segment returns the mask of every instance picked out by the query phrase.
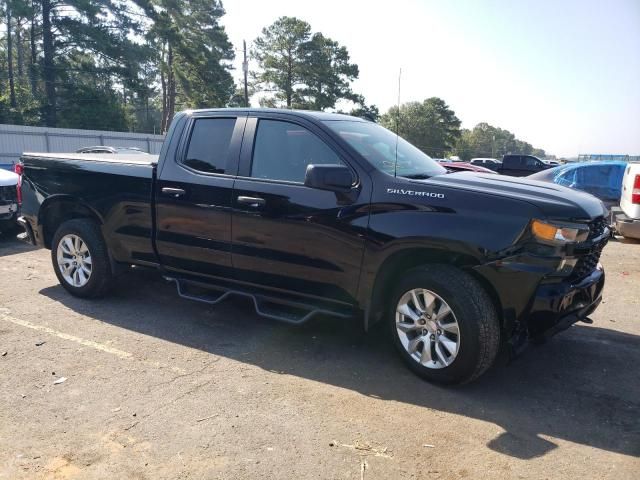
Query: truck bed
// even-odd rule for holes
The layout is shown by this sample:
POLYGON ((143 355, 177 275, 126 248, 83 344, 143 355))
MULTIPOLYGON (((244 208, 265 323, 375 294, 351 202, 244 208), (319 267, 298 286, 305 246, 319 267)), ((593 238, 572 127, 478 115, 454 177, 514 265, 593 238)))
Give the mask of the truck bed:
POLYGON ((64 214, 69 205, 83 209, 98 219, 105 237, 110 239, 109 246, 114 259, 127 264, 135 260, 152 263, 156 261, 152 245, 153 224, 152 211, 154 175, 158 157, 149 155, 127 155, 56 153, 35 153, 27 152, 21 156, 26 180, 22 186, 24 202, 22 214, 34 228, 35 236, 41 235, 46 245, 54 233, 45 220, 64 214), (50 213, 55 208, 55 214, 50 213))

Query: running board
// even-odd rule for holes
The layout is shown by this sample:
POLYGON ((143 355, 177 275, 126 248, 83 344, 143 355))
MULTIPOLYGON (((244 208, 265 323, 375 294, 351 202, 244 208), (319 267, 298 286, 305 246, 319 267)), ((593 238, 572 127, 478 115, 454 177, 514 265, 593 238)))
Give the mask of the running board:
POLYGON ((183 298, 190 300, 202 302, 211 305, 217 305, 233 296, 239 296, 250 298, 253 302, 256 313, 262 317, 295 325, 299 325, 307 322, 316 315, 327 315, 342 318, 349 318, 354 315, 354 311, 346 308, 338 310, 300 302, 279 297, 271 296, 247 290, 241 290, 189 280, 166 276, 163 278, 176 284, 178 295, 183 298))

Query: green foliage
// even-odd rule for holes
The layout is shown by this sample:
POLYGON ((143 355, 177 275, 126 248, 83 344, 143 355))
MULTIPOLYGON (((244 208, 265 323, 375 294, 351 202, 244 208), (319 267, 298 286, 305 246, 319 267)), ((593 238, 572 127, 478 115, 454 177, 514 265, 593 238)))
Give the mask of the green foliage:
POLYGON ((539 158, 543 158, 547 157, 547 154, 544 149, 537 148, 533 148, 531 152, 530 153, 535 156, 539 158))
POLYGON ((311 26, 305 21, 292 17, 281 17, 272 24, 262 30, 262 35, 254 41, 251 56, 258 62, 260 73, 254 73, 254 85, 261 87, 262 91, 273 92, 271 98, 265 98, 264 103, 268 106, 275 106, 283 103, 288 107, 292 107, 294 102, 298 103, 300 99, 297 94, 297 89, 304 83, 305 73, 304 57, 305 53, 305 47, 309 40, 311 33, 311 26))
POLYGON ((379 121, 380 116, 379 108, 375 105, 367 105, 363 103, 357 106, 351 110, 348 114, 352 116, 363 118, 375 122, 379 121))
MULTIPOLYGON (((221 22, 225 12, 220 0, 0 0, 0 16, 4 28, 0 37, 0 122, 94 129, 139 131, 159 133, 166 130, 176 110, 202 107, 245 106, 244 91, 235 85, 231 74, 234 49, 221 22)), ((382 116, 375 105, 367 105, 363 96, 353 92, 350 84, 360 76, 358 66, 351 61, 347 48, 319 32, 313 32, 310 24, 298 18, 284 16, 265 28, 253 44, 251 54, 258 68, 253 72, 249 96, 259 95, 261 106, 331 110, 353 104, 349 114, 380 122, 393 130, 399 129, 401 135, 432 156, 442 157, 451 152, 465 159, 480 156, 500 156, 506 153, 532 153, 543 157, 545 153, 518 139, 510 132, 482 123, 471 130, 460 130, 460 121, 443 100, 434 97, 392 108, 382 116)))
POLYGON ((229 63, 234 57, 233 49, 219 20, 225 14, 220 1, 196 0, 137 0, 131 1, 109 0, 0 0, 0 15, 12 31, 0 43, 0 116, 3 121, 38 125, 153 131, 160 132, 163 112, 168 123, 174 107, 185 108, 226 105, 234 90, 229 63), (167 62, 167 51, 170 47, 173 51, 172 62, 167 62))
POLYGON ((322 111, 329 108, 334 108, 338 100, 349 100, 355 103, 359 102, 361 97, 353 93, 350 86, 351 82, 358 78, 359 72, 357 65, 349 63, 349 54, 345 47, 319 33, 315 33, 309 41, 304 44, 303 53, 304 57, 303 78, 303 86, 298 90, 299 102, 295 107, 322 111))
POLYGON ((463 160, 469 160, 475 157, 481 157, 500 158, 505 154, 511 153, 532 154, 544 158, 545 156, 545 151, 540 149, 534 149, 531 144, 517 139, 514 134, 507 130, 492 126, 486 123, 480 123, 471 130, 463 130, 461 135, 454 149, 454 153, 463 160))
POLYGON ((292 17, 281 17, 271 25, 263 29, 261 36, 253 42, 252 56, 258 63, 259 71, 253 74, 254 85, 271 95, 261 98, 261 105, 273 107, 285 106, 289 108, 297 108, 319 110, 334 108, 339 100, 347 100, 357 103, 361 103, 361 97, 352 91, 350 85, 352 81, 358 78, 359 71, 357 65, 351 63, 347 49, 321 33, 311 33, 311 26, 305 21, 292 17))
POLYGON ((460 128, 461 123, 454 113, 442 99, 436 97, 432 97, 420 102, 411 102, 402 104, 399 109, 396 105, 380 118, 380 123, 391 130, 396 131, 405 139, 419 148, 429 155, 435 157, 442 157, 448 152, 452 150, 461 133, 460 128))
POLYGON ((123 104, 120 97, 108 86, 100 86, 87 83, 79 83, 75 85, 64 85, 60 90, 60 95, 63 100, 59 106, 58 127, 67 128, 90 129, 124 131, 128 130, 129 121, 123 104))
POLYGON ((220 1, 200 0, 191 0, 186 3, 182 13, 185 20, 185 28, 178 31, 176 49, 176 75, 178 79, 179 95, 178 104, 187 108, 224 107, 234 92, 235 86, 230 71, 231 67, 230 63, 235 57, 233 47, 219 21, 225 12, 220 1))
POLYGON ((225 12, 220 1, 196 0, 140 0, 135 2, 144 10, 150 22, 147 35, 148 41, 156 50, 155 60, 159 65, 159 75, 161 79, 165 124, 170 121, 174 108, 196 108, 225 106, 233 94, 235 86, 230 71, 230 63, 234 58, 234 50, 220 21, 225 12))

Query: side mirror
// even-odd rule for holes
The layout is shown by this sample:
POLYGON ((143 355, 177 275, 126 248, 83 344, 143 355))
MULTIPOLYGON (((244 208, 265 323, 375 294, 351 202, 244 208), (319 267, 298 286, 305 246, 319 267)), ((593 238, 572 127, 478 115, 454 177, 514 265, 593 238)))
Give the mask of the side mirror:
POLYGON ((312 164, 307 166, 305 177, 304 185, 313 188, 337 192, 346 192, 350 190, 353 182, 353 177, 351 171, 346 166, 340 165, 314 165, 312 164))

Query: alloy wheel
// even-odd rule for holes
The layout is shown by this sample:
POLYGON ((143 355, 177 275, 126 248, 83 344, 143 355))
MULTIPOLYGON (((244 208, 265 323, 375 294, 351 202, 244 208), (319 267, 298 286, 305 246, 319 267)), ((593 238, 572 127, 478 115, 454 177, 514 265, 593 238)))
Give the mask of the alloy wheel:
POLYGON ((454 313, 445 300, 434 292, 426 289, 417 288, 408 291, 401 296, 396 308, 396 330, 402 345, 408 354, 418 363, 428 368, 439 369, 452 365, 460 349, 460 331, 458 322, 454 313))
POLYGON ((57 263, 62 276, 67 283, 75 287, 82 287, 86 285, 90 278, 92 270, 92 258, 86 243, 77 235, 73 234, 67 234, 59 241, 57 249, 57 263))

